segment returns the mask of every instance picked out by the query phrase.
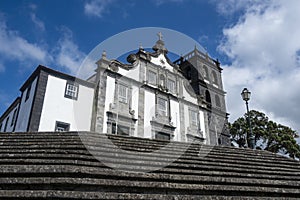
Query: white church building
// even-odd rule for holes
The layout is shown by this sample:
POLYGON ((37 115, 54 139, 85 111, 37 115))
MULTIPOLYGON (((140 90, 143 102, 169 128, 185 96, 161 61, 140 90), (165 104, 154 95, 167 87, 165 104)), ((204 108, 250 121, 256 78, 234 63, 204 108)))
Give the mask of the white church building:
POLYGON ((153 47, 153 51, 149 52, 141 48, 127 57, 128 63, 123 63, 117 60, 108 60, 105 51, 97 62, 97 67, 94 74, 86 80, 80 79, 40 65, 20 88, 21 94, 0 117, 0 132, 69 131, 91 131, 100 133, 117 134, 138 137, 179 141, 196 141, 208 144, 229 144, 229 137, 227 127, 227 116, 225 102, 225 93, 223 89, 220 63, 197 49, 195 49, 172 63, 167 55, 168 51, 160 37, 153 47))

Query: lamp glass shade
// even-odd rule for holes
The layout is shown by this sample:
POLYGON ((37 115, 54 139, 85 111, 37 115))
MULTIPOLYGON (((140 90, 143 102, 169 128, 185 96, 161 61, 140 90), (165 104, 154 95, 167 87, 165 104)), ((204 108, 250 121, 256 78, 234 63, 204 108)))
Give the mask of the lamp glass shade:
POLYGON ((241 94, 242 97, 244 101, 249 101, 250 100, 251 92, 246 88, 244 88, 241 94))

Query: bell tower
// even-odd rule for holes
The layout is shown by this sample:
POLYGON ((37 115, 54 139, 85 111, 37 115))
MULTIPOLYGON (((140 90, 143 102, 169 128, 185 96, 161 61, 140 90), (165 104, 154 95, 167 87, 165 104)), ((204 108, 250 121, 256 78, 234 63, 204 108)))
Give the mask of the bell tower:
POLYGON ((193 51, 183 56, 178 60, 174 62, 179 65, 184 75, 189 81, 196 94, 205 102, 206 106, 207 122, 209 130, 209 143, 213 145, 215 144, 222 145, 230 145, 230 138, 228 127, 228 113, 226 112, 225 95, 226 93, 223 88, 222 75, 222 69, 218 60, 213 59, 206 53, 201 52, 195 47, 193 51))

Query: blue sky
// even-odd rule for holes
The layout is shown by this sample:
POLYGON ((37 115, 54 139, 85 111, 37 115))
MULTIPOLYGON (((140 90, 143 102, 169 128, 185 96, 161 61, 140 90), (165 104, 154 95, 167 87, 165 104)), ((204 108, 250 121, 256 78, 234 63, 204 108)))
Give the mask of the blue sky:
POLYGON ((250 103, 250 107, 266 113, 271 119, 290 126, 299 131, 300 110, 299 106, 300 92, 300 30, 298 26, 300 17, 300 1, 294 0, 264 0, 260 1, 250 0, 147 0, 143 1, 131 0, 88 0, 66 1, 51 0, 35 1, 19 1, 1 0, 0 5, 0 113, 2 113, 19 94, 18 89, 38 65, 41 64, 68 73, 74 73, 84 59, 94 47, 111 36, 130 29, 144 27, 161 27, 175 30, 185 34, 197 41, 204 47, 213 58, 218 58, 222 65, 224 86, 227 93, 227 108, 231 116, 229 121, 233 121, 245 112, 245 106, 240 96, 242 89, 247 86, 253 93, 250 103))

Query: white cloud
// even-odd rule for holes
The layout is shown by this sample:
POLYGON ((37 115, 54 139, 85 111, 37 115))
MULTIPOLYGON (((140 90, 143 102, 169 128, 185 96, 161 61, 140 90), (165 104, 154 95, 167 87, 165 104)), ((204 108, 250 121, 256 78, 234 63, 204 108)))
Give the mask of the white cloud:
POLYGON ((225 16, 231 15, 239 11, 242 11, 246 9, 252 8, 258 5, 259 6, 265 6, 269 4, 269 0, 259 1, 261 0, 211 0, 209 1, 217 5, 217 12, 223 15, 227 15, 225 16))
POLYGON ((198 42, 199 40, 200 44, 202 44, 206 43, 209 39, 210 38, 206 35, 202 35, 198 37, 198 42))
POLYGON ((59 40, 56 47, 54 52, 56 56, 55 57, 57 64, 67 69, 72 75, 76 74, 82 62, 86 56, 86 54, 80 51, 77 45, 77 44, 74 43, 73 38, 73 34, 71 30, 66 27, 62 27, 61 32, 62 32, 62 36, 59 40))
POLYGON ((35 4, 29 4, 29 6, 28 6, 31 11, 29 14, 32 21, 35 25, 40 31, 45 31, 45 27, 44 22, 37 17, 35 11, 36 13, 37 7, 37 5, 35 4))
POLYGON ((48 55, 47 51, 38 45, 39 44, 32 43, 21 37, 17 31, 12 30, 8 29, 8 28, 5 21, 0 17, 0 61, 2 64, 6 60, 16 60, 20 62, 26 62, 31 61, 42 63, 46 63, 50 61, 51 61, 51 57, 48 55))
POLYGON ((44 21, 42 21, 38 18, 37 17, 35 13, 30 13, 30 17, 32 21, 36 26, 38 28, 40 29, 38 30, 45 31, 45 26, 43 22, 44 21))
POLYGON ((18 61, 23 68, 25 66, 30 68, 39 65, 37 64, 52 65, 56 67, 62 67, 68 70, 71 74, 75 75, 86 55, 80 51, 77 45, 73 40, 72 31, 65 27, 61 28, 62 35, 55 46, 49 50, 50 49, 43 48, 43 45, 36 43, 31 43, 20 35, 17 31, 11 30, 7 27, 6 23, 0 15, 0 72, 5 72, 5 65, 6 61, 18 61))
POLYGON ((101 18, 105 12, 108 12, 108 6, 114 1, 112 0, 92 0, 90 1, 85 3, 84 8, 84 13, 89 16, 93 16, 101 18))
POLYGON ((300 34, 300 30, 298 26, 300 15, 300 1, 296 0, 287 1, 283 0, 275 0, 273 1, 255 2, 255 4, 247 4, 245 12, 234 25, 223 30, 224 39, 218 48, 219 51, 227 55, 232 61, 229 66, 224 66, 224 83, 227 94, 227 98, 228 110, 231 115, 230 121, 232 121, 241 116, 245 111, 244 103, 241 98, 240 94, 243 87, 248 87, 252 92, 252 98, 249 105, 254 109, 258 109, 270 115, 273 120, 291 126, 299 132, 300 128, 298 121, 300 118, 300 108, 299 104, 300 94, 300 70, 299 66, 300 34))

